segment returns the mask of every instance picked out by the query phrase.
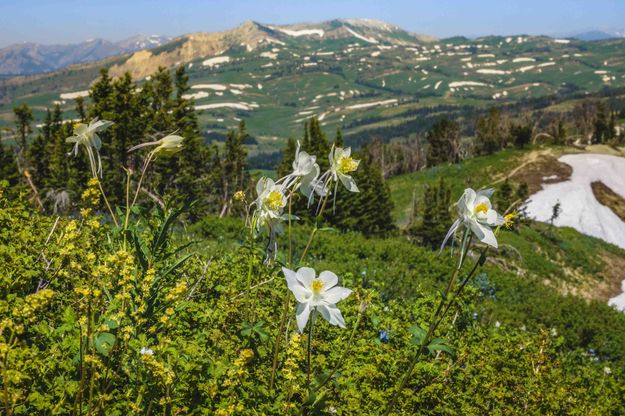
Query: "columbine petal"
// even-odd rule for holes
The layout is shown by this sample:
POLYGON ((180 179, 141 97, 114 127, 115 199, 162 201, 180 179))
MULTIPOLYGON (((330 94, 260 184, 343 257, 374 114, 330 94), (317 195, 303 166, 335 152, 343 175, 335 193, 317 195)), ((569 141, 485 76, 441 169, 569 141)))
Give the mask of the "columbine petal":
POLYGON ((359 192, 359 190, 354 180, 351 176, 338 173, 338 177, 347 190, 351 192, 359 192))
POLYGON ((303 333, 306 325, 308 321, 310 313, 310 308, 309 303, 299 303, 296 314, 296 319, 298 327, 300 333, 303 333))
POLYGON ((282 270, 284 275, 286 279, 288 288, 292 291, 297 301, 301 303, 308 301, 311 295, 311 292, 305 288, 297 278, 296 272, 287 268, 283 267, 282 270))
POLYGON ((478 191, 476 194, 478 196, 483 196, 487 198, 490 198, 495 191, 495 189, 493 188, 486 188, 488 189, 483 189, 478 191))
MULTIPOLYGON (((330 271, 324 271, 320 273, 319 278, 324 284, 324 290, 328 290, 333 287, 338 283, 338 278, 336 274, 330 271)), ((337 303, 335 302, 329 302, 332 303, 337 303)))
POLYGON ((342 328, 345 328, 345 322, 340 311, 336 306, 337 305, 331 304, 333 305, 329 305, 325 306, 328 310, 330 314, 331 318, 329 321, 331 324, 336 325, 342 328))
POLYGON ((493 209, 489 209, 487 213, 487 217, 488 225, 492 226, 496 226, 501 225, 505 222, 503 217, 494 210, 493 209))
POLYGON ((310 288, 310 286, 312 282, 315 278, 316 274, 315 270, 309 267, 302 267, 297 270, 297 274, 296 274, 298 281, 302 283, 306 288, 310 288))
POLYGON ((497 249, 498 244, 494 234, 492 230, 486 225, 476 223, 472 223, 471 229, 472 229, 480 241, 497 249), (476 232, 475 228, 480 230, 480 235, 476 232), (474 224, 476 225, 474 229, 474 224))
POLYGON ((340 301, 348 297, 352 292, 352 290, 342 287, 333 287, 324 293, 324 300, 329 304, 335 304, 340 301))

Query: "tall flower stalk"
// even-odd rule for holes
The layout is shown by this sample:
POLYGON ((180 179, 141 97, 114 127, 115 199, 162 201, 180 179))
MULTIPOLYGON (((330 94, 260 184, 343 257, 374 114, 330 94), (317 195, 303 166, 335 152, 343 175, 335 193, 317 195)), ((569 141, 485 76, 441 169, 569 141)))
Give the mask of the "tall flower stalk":
POLYGON ((97 182, 104 201, 107 208, 115 225, 119 226, 117 219, 107 198, 101 183, 100 179, 102 175, 102 166, 99 152, 101 148, 102 142, 97 133, 104 130, 114 124, 113 122, 104 120, 99 120, 95 117, 89 124, 79 123, 75 124, 72 136, 66 138, 66 143, 75 143, 71 152, 77 157, 79 148, 82 146, 87 154, 90 166, 92 176, 97 182))
POLYGON ((447 314, 451 307, 462 293, 466 285, 472 278, 479 267, 484 264, 489 247, 498 248, 496 234, 500 226, 505 224, 506 220, 493 209, 489 198, 495 190, 489 189, 476 192, 468 187, 456 204, 458 211, 458 218, 452 225, 444 240, 439 255, 448 241, 460 230, 464 228, 458 258, 458 262, 448 281, 437 307, 431 317, 428 326, 427 332, 419 340, 417 349, 409 363, 406 371, 396 384, 393 395, 386 408, 384 415, 388 415, 394 408, 401 393, 411 376, 415 366, 426 350, 432 351, 431 347, 435 332, 447 314), (458 278, 471 246, 474 236, 481 242, 485 244, 473 266, 457 286, 458 278), (494 232, 490 227, 497 227, 494 232))

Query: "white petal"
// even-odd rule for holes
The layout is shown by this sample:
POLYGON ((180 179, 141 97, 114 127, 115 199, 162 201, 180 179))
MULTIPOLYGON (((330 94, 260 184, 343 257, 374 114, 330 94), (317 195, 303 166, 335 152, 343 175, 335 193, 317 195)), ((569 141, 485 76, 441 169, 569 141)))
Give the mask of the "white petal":
POLYGON ((286 279, 288 287, 294 295, 297 301, 301 303, 308 301, 312 295, 311 291, 307 289, 297 280, 296 273, 292 270, 283 267, 282 269, 286 279))
POLYGON ((473 211, 476 195, 475 191, 471 188, 467 188, 457 203, 459 211, 461 215, 465 215, 469 214, 473 211))
POLYGON ((491 230, 489 226, 485 225, 475 222, 471 222, 471 229, 476 235, 480 241, 495 248, 499 247, 498 246, 497 241, 492 230, 491 230))
POLYGON ((337 286, 327 290, 324 294, 324 301, 330 304, 334 304, 348 297, 352 292, 352 290, 342 287, 337 286))
POLYGON ((297 270, 297 280, 303 284, 306 288, 310 288, 311 284, 313 280, 316 276, 316 274, 315 270, 309 267, 301 267, 301 268, 297 270))
POLYGON ((351 176, 347 175, 345 175, 339 172, 338 176, 340 180, 347 190, 351 192, 359 192, 359 190, 354 180, 351 176))
POLYGON ((299 303, 296 314, 296 319, 298 326, 299 332, 302 333, 304 332, 304 329, 308 321, 310 313, 310 305, 307 303, 299 303))
POLYGON ((489 210, 492 207, 491 202, 487 196, 477 194, 475 201, 475 206, 476 206, 480 204, 484 204, 489 210))
POLYGON ((325 306, 330 314, 330 318, 329 322, 334 325, 336 325, 342 328, 345 328, 345 322, 339 309, 333 304, 325 306))
POLYGON ((486 188, 488 189, 483 189, 477 192, 477 196, 483 196, 487 198, 490 198, 495 191, 495 189, 493 188, 486 188))
POLYGON ((488 225, 492 226, 496 226, 501 225, 505 222, 503 217, 500 215, 494 210, 490 209, 487 213, 487 219, 488 225))
POLYGON ((319 276, 319 278, 324 284, 324 290, 328 290, 333 287, 338 283, 338 278, 336 274, 330 271, 322 271, 319 276))

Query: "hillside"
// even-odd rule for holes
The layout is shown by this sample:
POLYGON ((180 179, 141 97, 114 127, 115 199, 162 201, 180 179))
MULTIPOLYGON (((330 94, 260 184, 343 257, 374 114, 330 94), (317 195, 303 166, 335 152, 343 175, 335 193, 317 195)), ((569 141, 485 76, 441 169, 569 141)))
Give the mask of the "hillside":
POLYGON ((158 48, 110 58, 95 64, 73 66, 55 73, 0 81, 0 125, 9 125, 11 108, 16 103, 25 102, 34 107, 36 118, 41 121, 44 109, 60 102, 69 119, 73 116, 73 98, 83 94, 97 77, 99 67, 108 67, 114 76, 129 71, 139 80, 149 77, 159 65, 173 67, 184 64, 191 78, 192 92, 203 132, 220 135, 244 118, 260 142, 254 152, 275 151, 288 136, 300 133, 302 121, 316 115, 329 131, 339 126, 354 143, 376 135, 388 140, 399 134, 391 129, 402 124, 406 132, 412 132, 426 124, 428 118, 442 111, 448 112, 470 107, 476 109, 544 98, 548 101, 570 97, 578 98, 607 89, 625 87, 625 38, 592 42, 531 36, 487 37, 471 40, 464 38, 437 39, 412 34, 382 22, 346 19, 313 24, 279 26, 249 22, 229 31, 214 33, 195 33, 179 37, 158 48))

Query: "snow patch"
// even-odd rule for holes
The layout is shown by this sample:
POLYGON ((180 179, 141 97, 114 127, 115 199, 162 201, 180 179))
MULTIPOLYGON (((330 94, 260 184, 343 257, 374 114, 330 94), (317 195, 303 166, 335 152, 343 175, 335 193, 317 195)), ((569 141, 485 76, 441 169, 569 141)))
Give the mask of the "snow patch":
POLYGON ((378 44, 378 41, 376 39, 372 38, 368 38, 359 34, 348 27, 346 27, 344 28, 354 36, 369 43, 376 44, 378 44))
POLYGON ((64 93, 60 94, 60 99, 63 100, 68 100, 75 99, 79 97, 88 97, 89 95, 89 90, 82 90, 84 91, 79 91, 67 93, 64 93))

